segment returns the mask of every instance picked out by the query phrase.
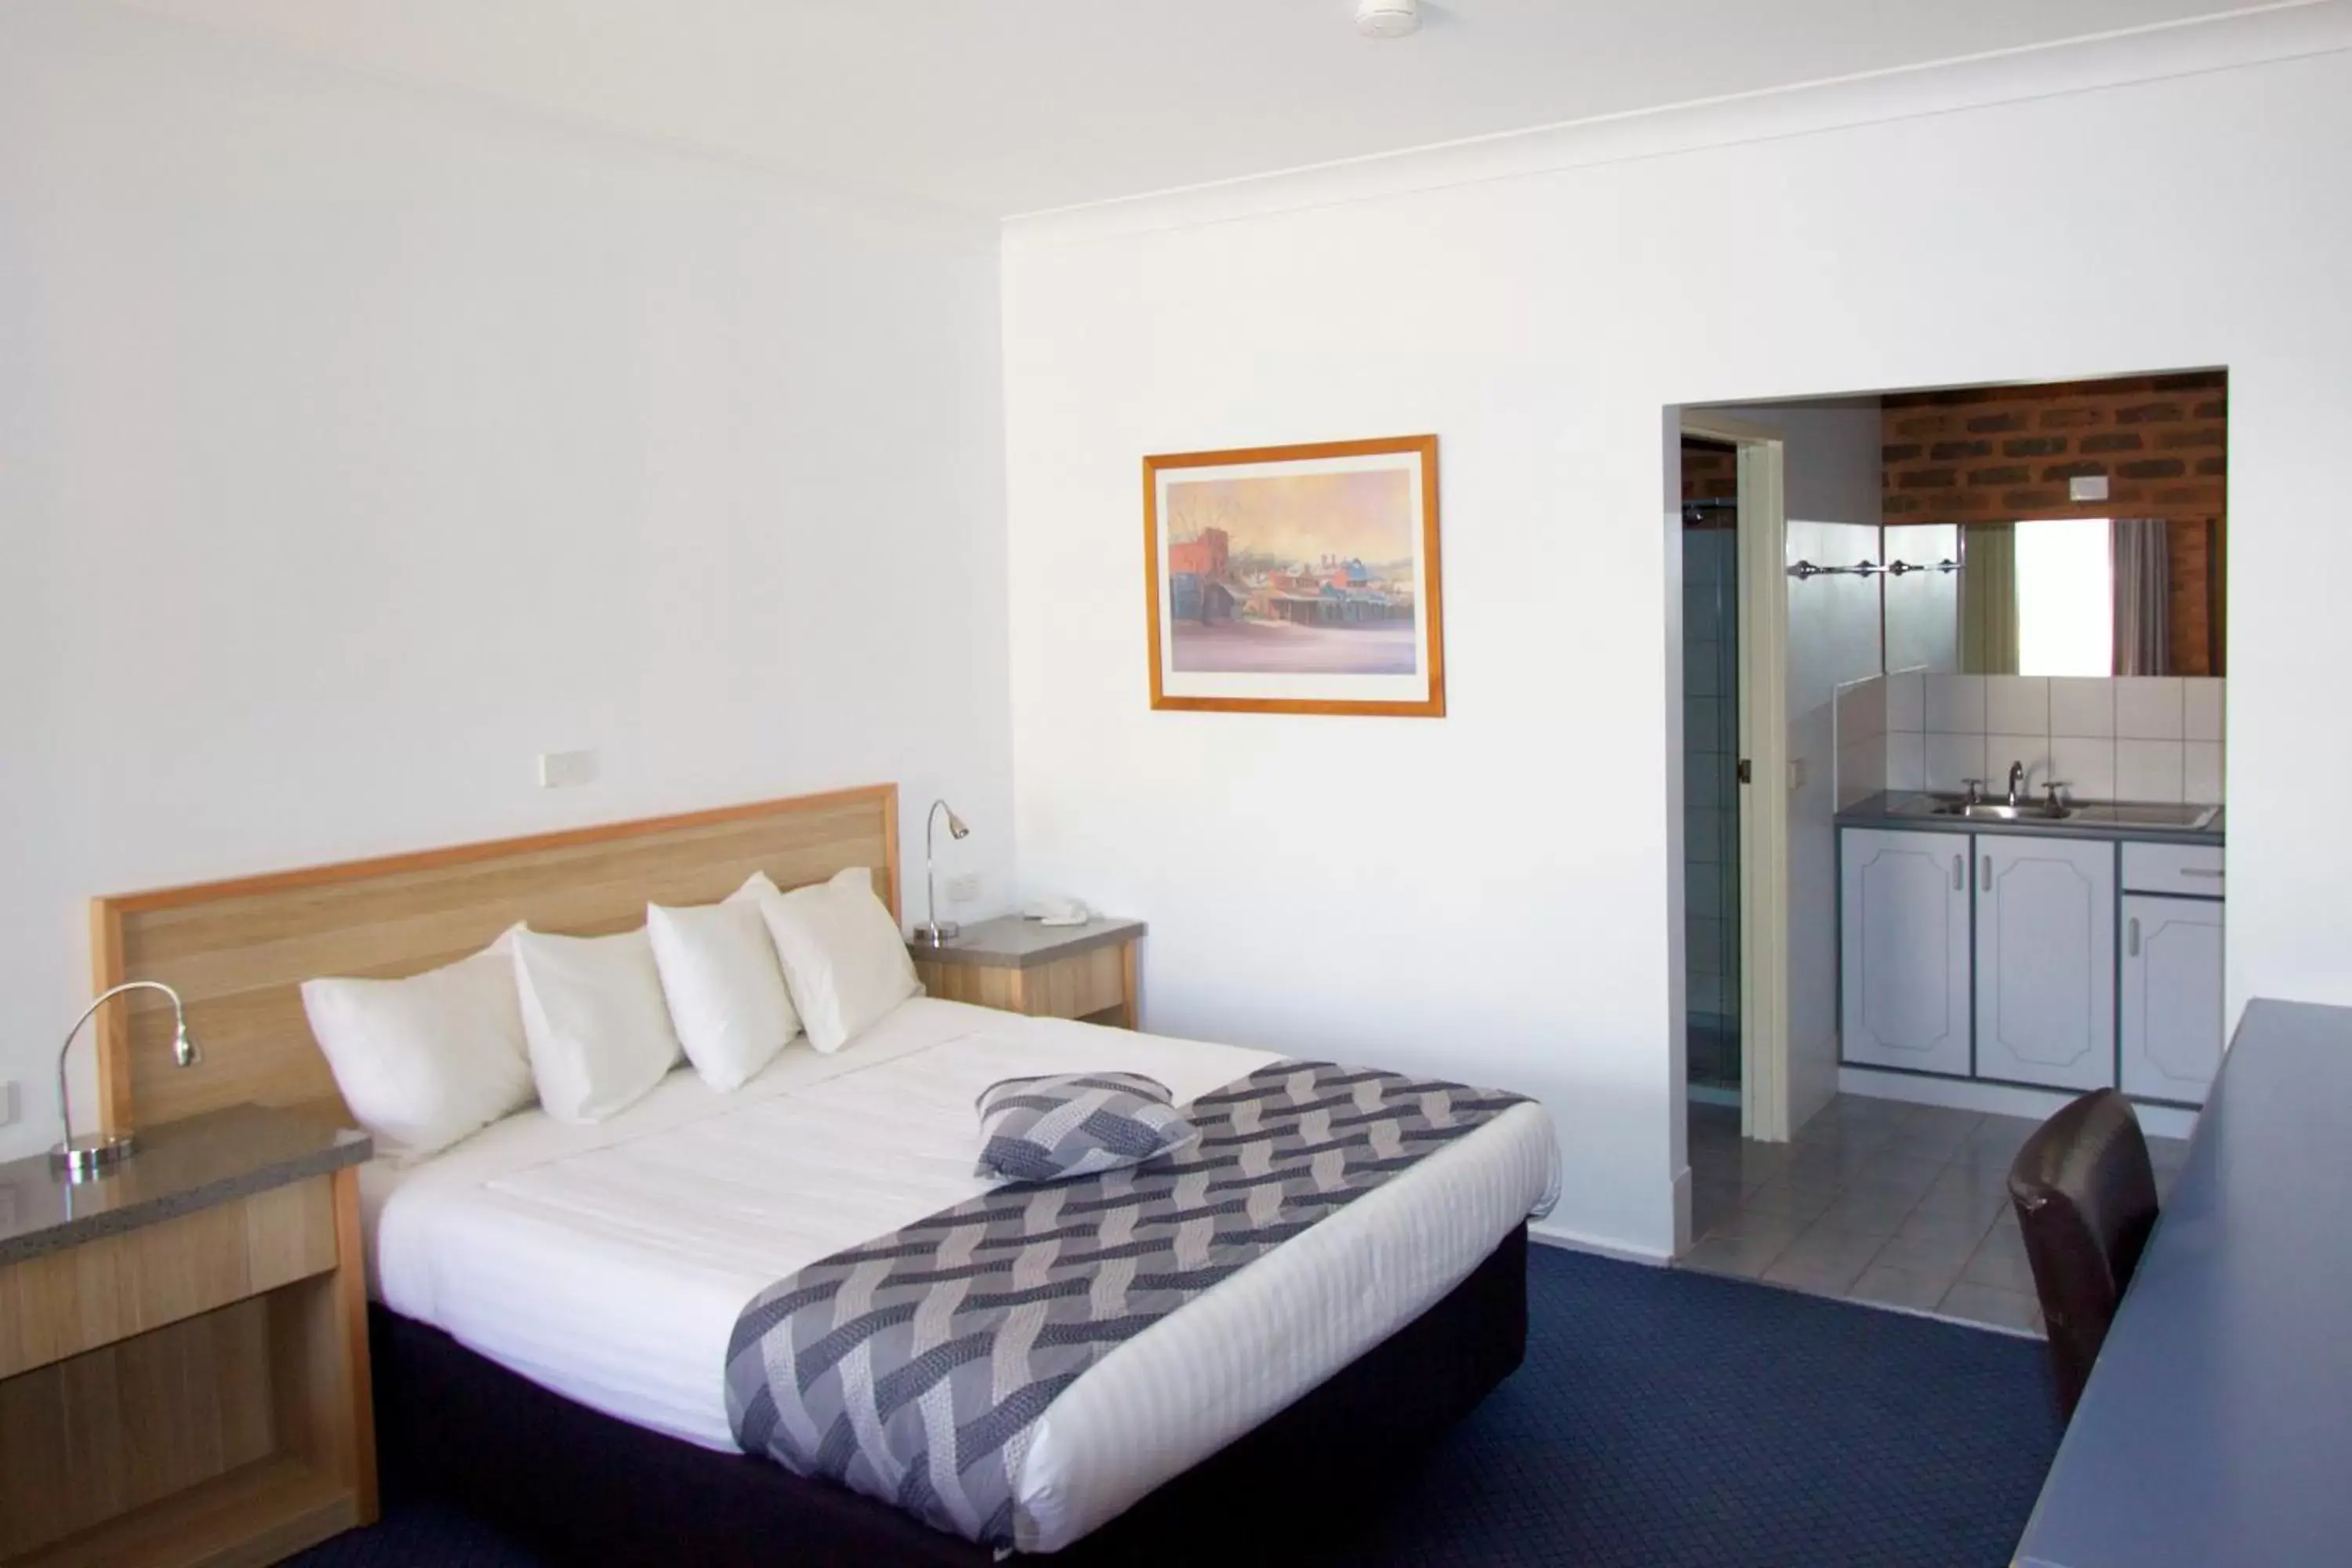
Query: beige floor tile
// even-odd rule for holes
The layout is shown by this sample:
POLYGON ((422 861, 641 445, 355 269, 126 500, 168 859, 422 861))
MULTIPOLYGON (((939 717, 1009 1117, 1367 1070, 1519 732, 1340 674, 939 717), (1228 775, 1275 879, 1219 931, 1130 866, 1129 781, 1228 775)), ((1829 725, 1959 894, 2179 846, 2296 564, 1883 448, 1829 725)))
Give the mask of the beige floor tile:
POLYGON ((1694 1179, 1691 1190, 1692 1227, 1695 1233, 1703 1235, 1741 1206, 1741 1194, 1736 1184, 1694 1179))
POLYGON ((1805 1222, 1817 1218, 1837 1196, 1836 1189, 1829 1186, 1811 1187, 1791 1184, 1786 1178, 1779 1178, 1759 1186, 1742 1196, 1741 1206, 1749 1211, 1784 1215, 1805 1222))
POLYGON ((1880 1244, 1880 1238, 1832 1228, 1823 1220, 1789 1245, 1761 1276, 1768 1282, 1832 1296, 1843 1295, 1865 1269, 1880 1244))
POLYGON ((1974 1254, 1974 1243, 1965 1238, 1939 1239, 1906 1238, 1898 1235, 1887 1239, 1872 1259, 1873 1267, 1887 1267, 1937 1280, 1938 1293, 1959 1279, 1974 1254))
POLYGON ((1848 1291, 1850 1299, 1924 1310, 1935 1310, 1951 1283, 1948 1278, 1922 1274, 1874 1261, 1848 1291))
POLYGON ((2034 1283, 2020 1231, 2014 1228, 1996 1226, 1990 1229, 1960 1274, 1964 1282, 2026 1294, 2033 1293, 2034 1283))
POLYGON ((1676 1261, 1677 1267, 1752 1279, 1759 1278, 1789 1245, 1790 1237, 1710 1237, 1699 1242, 1676 1261))
POLYGON ((1943 1315, 1975 1322, 2042 1335, 2044 1329, 2037 1300, 2031 1296, 1964 1281, 1953 1285, 1935 1309, 1943 1315))
POLYGON ((1853 1173, 1847 1184, 1847 1191, 1869 1191, 1905 1197, 1916 1204, 1945 1173, 1947 1162, 1913 1153, 1906 1150, 1891 1148, 1876 1153, 1853 1173))
POLYGON ((1970 1134, 1969 1146, 2012 1154, 2023 1144, 2040 1123, 2030 1118, 1987 1115, 1970 1134))
POLYGON ((1811 1219, 1741 1207, 1717 1218, 1710 1227, 1698 1233, 1702 1239, 1709 1237, 1727 1237, 1778 1238, 1785 1244, 1810 1227, 1811 1219))
POLYGON ((1822 1213, 1817 1224, 1849 1235, 1864 1235, 1884 1237, 1892 1236, 1915 1205, 1908 1196, 1864 1190, 1850 1190, 1838 1195, 1822 1213))
POLYGON ((1989 1226, 2010 1204, 2005 1192, 1986 1189, 1948 1170, 1917 1202, 1916 1210, 1961 1217, 1989 1226))
POLYGON ((1989 1222, 1972 1215, 1937 1211, 1919 1206, 1907 1214, 1894 1234, 1897 1239, 1933 1246, 1956 1254, 1962 1264, 1998 1220, 1989 1222))

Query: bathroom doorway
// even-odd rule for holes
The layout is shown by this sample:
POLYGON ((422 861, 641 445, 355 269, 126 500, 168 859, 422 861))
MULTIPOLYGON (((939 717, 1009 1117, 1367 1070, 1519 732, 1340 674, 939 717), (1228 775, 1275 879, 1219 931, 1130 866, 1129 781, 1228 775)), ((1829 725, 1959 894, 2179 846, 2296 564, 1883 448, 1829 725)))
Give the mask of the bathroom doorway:
POLYGON ((1738 455, 1733 443, 1686 435, 1681 442, 1685 803, 1685 1061, 1687 1095, 1694 1103, 1737 1109, 1740 1103, 1741 941, 1739 687, 1738 455))

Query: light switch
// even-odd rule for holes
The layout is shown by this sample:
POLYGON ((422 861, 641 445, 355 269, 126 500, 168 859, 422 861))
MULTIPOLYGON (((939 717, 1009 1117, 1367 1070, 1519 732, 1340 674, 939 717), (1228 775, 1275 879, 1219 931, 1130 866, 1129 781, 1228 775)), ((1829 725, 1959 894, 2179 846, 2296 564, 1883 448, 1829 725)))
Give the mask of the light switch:
POLYGON ((2101 501, 2109 498, 2109 479, 2105 475, 2076 476, 2069 480, 2069 500, 2075 501, 2101 501))
POLYGON ((541 753, 538 760, 540 787, 550 789, 581 786, 593 782, 597 775, 597 756, 593 750, 583 750, 541 753))

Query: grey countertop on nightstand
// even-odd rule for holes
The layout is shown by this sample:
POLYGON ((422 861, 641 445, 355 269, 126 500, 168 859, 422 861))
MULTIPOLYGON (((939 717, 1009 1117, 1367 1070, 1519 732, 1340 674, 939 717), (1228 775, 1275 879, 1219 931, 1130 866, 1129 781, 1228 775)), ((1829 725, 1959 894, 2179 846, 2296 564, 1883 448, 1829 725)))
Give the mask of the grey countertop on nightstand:
POLYGON ((1052 926, 1017 916, 1005 916, 970 925, 941 947, 911 943, 909 951, 917 959, 945 963, 1021 969, 1034 967, 1098 947, 1138 939, 1147 931, 1144 921, 1097 916, 1078 926, 1052 926))
POLYGON ((0 1164, 0 1267, 361 1163, 373 1155, 373 1142, 364 1132, 335 1129, 292 1112, 246 1104, 140 1131, 136 1152, 103 1178, 72 1185, 44 1153, 0 1164))

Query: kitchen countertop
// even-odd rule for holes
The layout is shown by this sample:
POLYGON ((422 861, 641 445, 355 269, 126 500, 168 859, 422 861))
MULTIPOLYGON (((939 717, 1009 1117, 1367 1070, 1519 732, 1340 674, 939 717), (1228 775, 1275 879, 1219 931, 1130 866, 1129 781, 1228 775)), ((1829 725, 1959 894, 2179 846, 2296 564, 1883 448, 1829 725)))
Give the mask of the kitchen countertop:
POLYGON ((2224 843, 2225 810, 2218 813, 2207 827, 2191 830, 2074 819, 2057 821, 2032 820, 2014 822, 1934 816, 1900 808, 1902 803, 1934 798, 1918 791, 1890 791, 1874 795, 1839 812, 1834 819, 1838 826, 1991 835, 2013 835, 2219 847, 2224 843))
POLYGON ((102 1177, 75 1185, 51 1165, 47 1152, 0 1164, 0 1267, 361 1163, 373 1155, 373 1141, 365 1132, 332 1127, 291 1112, 253 1105, 242 1105, 138 1131, 135 1153, 102 1177))

